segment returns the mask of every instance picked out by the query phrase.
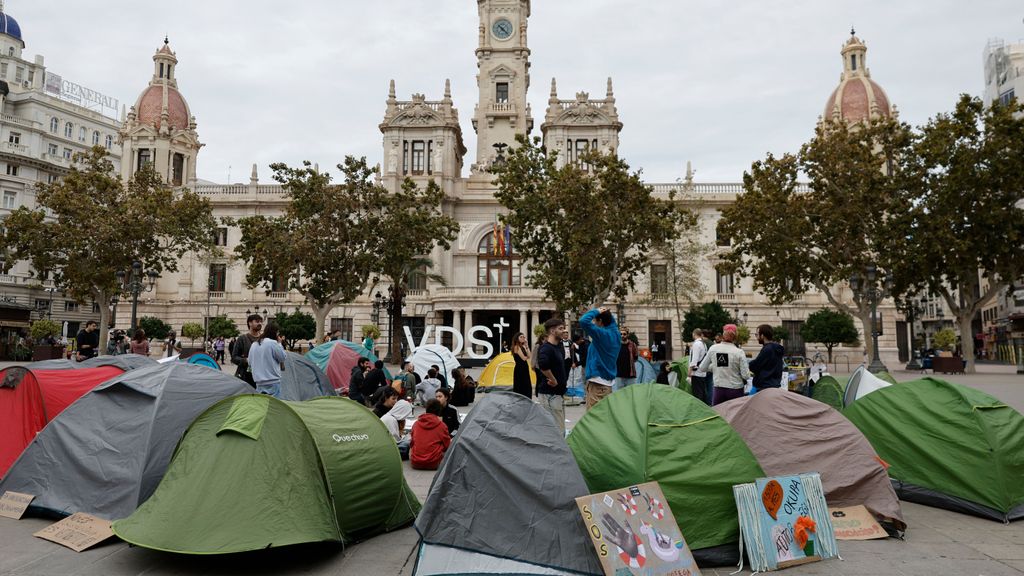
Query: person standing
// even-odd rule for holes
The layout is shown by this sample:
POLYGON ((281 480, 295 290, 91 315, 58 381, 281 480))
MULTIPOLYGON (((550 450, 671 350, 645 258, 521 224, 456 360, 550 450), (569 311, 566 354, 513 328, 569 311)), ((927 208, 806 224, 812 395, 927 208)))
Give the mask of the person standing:
POLYGON ((582 316, 579 321, 581 327, 592 341, 587 351, 584 375, 586 390, 586 408, 589 410, 612 391, 613 382, 616 377, 616 364, 621 346, 620 334, 613 315, 607 308, 601 307, 589 311, 582 316))
POLYGON ((406 362, 404 368, 403 372, 399 375, 398 379, 402 381, 402 389, 400 392, 401 398, 406 398, 412 394, 418 381, 414 366, 412 362, 406 362))
POLYGON ((530 375, 530 364, 531 352, 528 346, 528 340, 526 334, 519 332, 513 337, 511 351, 514 360, 513 383, 512 391, 521 394, 528 398, 532 398, 533 394, 533 386, 530 375))
POLYGON ((693 342, 690 348, 689 365, 688 371, 690 378, 692 395, 710 406, 712 399, 708 396, 707 377, 707 372, 699 369, 700 365, 707 353, 708 349, 703 339, 703 331, 698 328, 692 332, 693 342))
POLYGON ((249 352, 252 345, 260 336, 263 330, 263 320, 261 316, 257 314, 252 314, 247 317, 247 322, 248 332, 236 338, 235 344, 231 351, 231 362, 237 366, 235 376, 245 381, 255 388, 256 386, 248 361, 249 352))
POLYGON ((704 359, 697 368, 705 372, 711 367, 714 379, 714 392, 712 406, 743 396, 743 389, 750 375, 744 352, 735 343, 738 328, 733 324, 727 324, 723 329, 723 341, 710 347, 704 359))
POLYGON ((150 351, 150 345, 143 329, 139 328, 134 332, 130 345, 130 350, 132 354, 136 354, 149 357, 150 351))
POLYGON ((360 391, 365 403, 369 406, 372 406, 371 402, 371 398, 376 391, 380 388, 388 385, 387 377, 384 371, 384 362, 378 359, 371 370, 367 372, 363 379, 360 391))
POLYGON ((98 356, 99 342, 99 333, 97 329, 97 322, 93 320, 89 320, 83 329, 79 331, 76 337, 77 347, 77 360, 80 362, 86 359, 98 356))
POLYGON ((219 336, 214 342, 213 346, 215 353, 215 359, 218 364, 223 364, 225 359, 225 341, 224 336, 219 336))
POLYGON ((251 345, 247 355, 251 375, 255 383, 257 393, 270 395, 279 398, 280 394, 281 374, 287 357, 281 342, 284 338, 279 335, 277 325, 270 322, 264 331, 251 345))
POLYGON ((552 416, 564 437, 565 431, 564 400, 568 381, 563 343, 567 336, 566 323, 560 318, 551 318, 544 323, 546 337, 538 353, 538 364, 542 378, 537 381, 537 395, 541 404, 552 416))
POLYGON ((781 388, 781 380, 784 369, 784 347, 775 341, 772 327, 766 323, 757 327, 757 339, 762 348, 756 358, 749 363, 749 368, 753 375, 753 385, 755 393, 766 388, 781 388))
POLYGON ((630 338, 629 331, 625 328, 621 328, 620 337, 621 335, 620 347, 616 362, 616 377, 613 383, 613 391, 617 391, 635 383, 636 381, 636 363, 638 356, 638 350, 636 345, 630 338))

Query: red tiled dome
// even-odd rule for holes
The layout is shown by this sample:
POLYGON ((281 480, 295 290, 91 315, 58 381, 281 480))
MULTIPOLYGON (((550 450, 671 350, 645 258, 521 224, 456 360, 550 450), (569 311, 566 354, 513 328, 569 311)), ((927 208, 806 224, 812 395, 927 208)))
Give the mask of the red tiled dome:
POLYGON ((891 113, 891 107, 887 96, 882 88, 867 76, 856 76, 842 81, 829 98, 825 108, 823 118, 831 119, 837 102, 840 107, 840 117, 847 122, 857 122, 869 119, 872 108, 872 102, 876 103, 878 113, 884 117, 889 117, 891 113))
MULTIPOLYGON (((162 107, 163 107, 163 87, 159 85, 151 85, 141 95, 136 106, 138 122, 160 128, 162 107)), ((186 130, 189 126, 189 115, 188 108, 183 97, 175 88, 168 86, 168 104, 169 124, 172 129, 186 130)))

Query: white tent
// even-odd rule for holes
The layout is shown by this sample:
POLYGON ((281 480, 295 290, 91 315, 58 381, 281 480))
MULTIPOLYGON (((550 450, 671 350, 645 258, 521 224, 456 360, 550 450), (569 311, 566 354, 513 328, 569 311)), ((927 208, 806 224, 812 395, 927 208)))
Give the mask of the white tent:
POLYGON ((844 397, 844 406, 848 406, 853 402, 865 396, 870 393, 885 387, 892 386, 890 382, 881 379, 868 372, 864 365, 860 365, 854 372, 849 379, 844 397))
POLYGON ((421 378, 426 378, 428 370, 434 365, 438 366, 446 380, 452 385, 451 373, 453 369, 460 367, 460 363, 449 349, 439 344, 431 344, 422 346, 416 348, 412 354, 406 361, 413 363, 415 372, 421 376, 421 378))

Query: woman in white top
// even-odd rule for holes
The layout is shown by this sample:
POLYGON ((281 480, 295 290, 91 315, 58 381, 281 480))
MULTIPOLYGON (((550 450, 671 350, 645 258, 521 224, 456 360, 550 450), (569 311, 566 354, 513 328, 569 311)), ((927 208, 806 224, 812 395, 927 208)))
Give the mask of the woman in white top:
POLYGON ((404 435, 405 420, 413 414, 413 406, 407 400, 398 400, 394 405, 381 419, 396 442, 400 441, 404 435))
POLYGON ((252 343, 248 357, 248 362, 256 388, 257 393, 266 394, 279 398, 280 394, 281 374, 286 357, 286 353, 281 343, 276 324, 271 323, 264 330, 258 339, 252 343))

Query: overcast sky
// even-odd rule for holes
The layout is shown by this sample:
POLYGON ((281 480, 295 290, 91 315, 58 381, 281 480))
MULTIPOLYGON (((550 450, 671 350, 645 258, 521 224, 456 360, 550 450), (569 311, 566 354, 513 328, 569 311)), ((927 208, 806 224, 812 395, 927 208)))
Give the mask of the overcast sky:
MULTIPOLYGON (((581 90, 603 98, 606 77, 613 77, 622 130, 620 153, 651 182, 669 182, 683 175, 687 159, 693 162, 697 181, 738 181, 752 162, 770 152, 792 151, 809 138, 841 71, 840 49, 852 24, 868 47, 867 65, 906 121, 918 125, 937 112, 950 109, 960 92, 983 92, 983 52, 989 38, 1024 39, 1024 3, 1019 0, 946 0, 829 2, 818 0, 686 0, 533 0, 529 28, 532 59, 530 97, 538 136, 552 76, 557 77, 560 97, 569 98, 581 90)), ((253 163, 259 164, 261 181, 270 181, 269 162, 310 160, 331 168, 346 154, 365 155, 374 163, 382 161, 381 123, 389 79, 396 79, 399 100, 419 91, 438 100, 449 77, 468 147, 466 169, 476 156, 471 117, 476 98, 477 6, 472 0, 298 0, 181 0, 165 3, 130 0, 6 0, 4 10, 21 24, 28 58, 41 53, 49 71, 132 105, 151 77, 153 53, 167 33, 179 59, 178 84, 196 118, 203 147, 198 160, 198 177, 219 182, 247 180, 253 163)))

